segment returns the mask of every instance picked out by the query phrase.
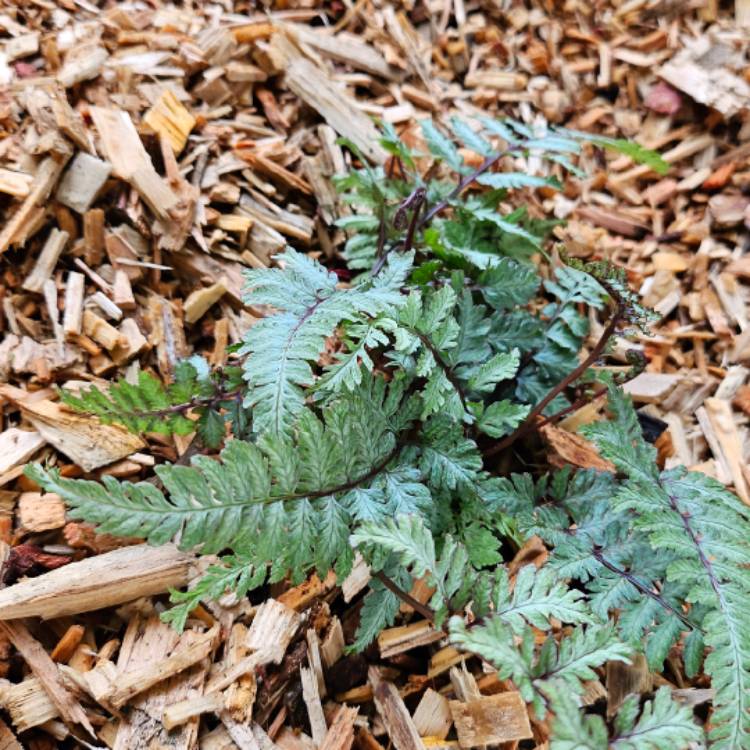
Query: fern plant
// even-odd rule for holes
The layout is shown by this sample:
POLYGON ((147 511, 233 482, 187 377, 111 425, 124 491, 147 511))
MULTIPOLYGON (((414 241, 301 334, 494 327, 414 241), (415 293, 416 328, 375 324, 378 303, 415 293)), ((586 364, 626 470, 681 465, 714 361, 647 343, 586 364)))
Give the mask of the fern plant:
POLYGON ((643 440, 633 407, 599 365, 613 334, 648 325, 650 316, 628 289, 622 271, 602 262, 584 264, 566 257, 544 265, 546 238, 555 223, 531 214, 521 203, 522 190, 556 190, 579 171, 574 162, 582 148, 614 149, 663 173, 664 161, 633 143, 489 119, 468 123, 453 119, 448 128, 424 121, 421 150, 407 148, 388 125, 382 133, 389 164, 371 168, 352 144, 346 144, 363 165, 340 179, 337 188, 352 211, 338 222, 348 236, 342 255, 356 276, 349 285, 317 261, 290 248, 277 258, 277 268, 248 271, 244 301, 268 311, 235 348, 231 365, 215 372, 198 356, 183 363, 169 385, 143 372, 137 383, 60 395, 66 405, 140 432, 195 433, 205 450, 184 465, 159 465, 154 483, 64 478, 54 468, 29 467, 26 473, 42 487, 65 498, 72 516, 87 519, 109 533, 143 538, 156 545, 173 539, 183 548, 221 556, 189 590, 175 593, 166 618, 181 628, 198 602, 234 591, 241 596, 269 581, 301 581, 311 570, 346 577, 358 549, 374 573, 351 648, 362 649, 396 620, 402 601, 443 629, 456 646, 494 665, 502 677, 512 681, 539 720, 552 713, 551 748, 686 748, 704 736, 700 725, 662 689, 640 709, 636 698, 626 700, 611 729, 578 706, 585 682, 596 678, 605 664, 644 651, 654 670, 678 644, 687 675, 710 674, 715 692, 708 743, 719 750, 750 748, 748 606, 748 513, 732 494, 704 477, 681 470, 659 473, 653 448, 643 440), (531 433, 608 389, 609 418, 586 427, 584 434, 616 468, 616 472, 565 471, 510 474, 497 467, 536 461, 531 433), (512 575, 507 554, 537 534, 551 550, 541 570, 526 565, 512 575), (592 309, 607 320, 597 341, 582 355, 592 309), (418 577, 435 590, 425 605, 408 594, 418 577), (478 169, 464 163, 466 148, 482 160, 478 169))

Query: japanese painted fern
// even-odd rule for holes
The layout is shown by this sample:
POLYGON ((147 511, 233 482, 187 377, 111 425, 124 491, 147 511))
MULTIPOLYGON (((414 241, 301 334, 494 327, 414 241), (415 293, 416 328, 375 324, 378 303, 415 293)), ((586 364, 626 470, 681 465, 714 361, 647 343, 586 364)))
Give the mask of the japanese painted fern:
POLYGON ((28 476, 65 499, 73 516, 95 522, 104 531, 222 556, 190 590, 175 593, 167 617, 180 628, 198 603, 232 591, 241 596, 265 583, 334 569, 340 581, 350 569, 357 549, 375 574, 361 608, 359 631, 350 647, 362 649, 396 619, 402 599, 412 603, 459 647, 487 662, 513 683, 539 720, 552 712, 551 750, 685 748, 704 737, 690 710, 679 706, 663 688, 639 710, 638 698, 627 699, 609 731, 602 719, 579 710, 586 682, 601 676, 601 667, 643 651, 655 670, 677 644, 688 677, 705 668, 715 690, 708 743, 718 750, 750 749, 750 513, 718 483, 685 470, 660 471, 630 403, 598 367, 612 335, 649 322, 619 270, 603 262, 539 264, 552 222, 529 214, 514 191, 561 188, 581 148, 615 149, 661 172, 666 167, 657 155, 628 142, 506 121, 453 122, 448 128, 422 123, 423 147, 409 150, 388 127, 381 142, 392 157, 387 165, 355 169, 338 181, 342 200, 350 209, 338 222, 348 238, 342 255, 358 277, 350 285, 315 260, 290 248, 277 258, 278 268, 247 271, 245 301, 268 314, 246 332, 229 367, 212 371, 200 356, 182 363, 170 385, 142 372, 138 382, 61 396, 68 406, 140 432, 196 433, 207 451, 184 465, 159 465, 153 482, 63 478, 54 468, 30 467, 28 476), (541 420, 554 421, 609 387, 609 418, 585 427, 583 433, 615 467, 613 474, 570 470, 511 475, 497 466, 538 464, 531 435, 541 420), (534 535, 546 542, 550 558, 542 568, 509 565, 511 553, 534 535), (583 358, 591 310, 607 320, 603 334, 583 358), (415 603, 406 594, 419 577, 435 590, 428 604, 415 603), (479 155, 480 168, 466 165, 460 146, 479 155))

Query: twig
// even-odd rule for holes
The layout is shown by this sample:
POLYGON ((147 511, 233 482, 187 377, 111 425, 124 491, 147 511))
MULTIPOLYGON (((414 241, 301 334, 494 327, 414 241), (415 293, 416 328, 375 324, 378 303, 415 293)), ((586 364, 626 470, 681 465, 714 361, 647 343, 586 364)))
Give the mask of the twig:
POLYGON ((420 602, 408 593, 404 591, 391 579, 381 571, 374 573, 374 577, 378 580, 390 591, 405 603, 423 616, 432 623, 435 619, 435 613, 430 607, 420 602))
POLYGON ((373 268, 371 274, 374 278, 383 267, 390 253, 398 246, 403 246, 403 253, 411 249, 418 224, 419 213, 426 197, 426 190, 422 187, 418 187, 401 203, 394 217, 394 225, 399 229, 405 222, 406 214, 410 209, 412 213, 407 229, 405 239, 393 241, 389 247, 385 249, 385 212, 383 208, 379 229, 378 249, 376 255, 378 259, 373 268))
POLYGON ((583 374, 591 366, 597 361, 617 327, 622 314, 622 308, 618 305, 613 315, 588 357, 582 362, 559 383, 550 390, 547 394, 532 410, 521 425, 513 432, 496 445, 485 451, 483 455, 487 457, 495 455, 508 447, 521 437, 537 427, 535 420, 552 400, 583 374))
POLYGON ((556 422, 568 414, 573 412, 585 405, 594 401, 607 393, 607 387, 603 387, 588 395, 584 395, 568 406, 555 414, 545 418, 542 422, 537 423, 537 428, 545 427, 548 424, 556 422))

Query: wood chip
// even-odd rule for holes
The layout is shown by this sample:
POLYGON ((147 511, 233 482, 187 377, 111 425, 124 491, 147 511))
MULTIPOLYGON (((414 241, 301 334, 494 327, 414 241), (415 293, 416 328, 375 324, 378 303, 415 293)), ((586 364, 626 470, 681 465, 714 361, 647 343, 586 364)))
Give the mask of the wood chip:
MULTIPOLYGON (((32 637, 25 625, 20 622, 10 622, 4 619, 0 621, 0 633, 5 635, 13 644, 38 679, 57 710, 64 721, 70 725, 80 725, 88 732, 90 736, 95 737, 95 732, 85 712, 78 701, 71 695, 64 683, 56 665, 51 659, 40 643, 32 637)), ((7 613, 3 611, 3 617, 7 617, 7 613)))
POLYGON ((450 708, 458 737, 459 747, 468 748, 532 738, 532 734, 525 703, 518 692, 507 692, 488 696, 469 702, 450 701, 450 708))
POLYGON ((382 679, 377 668, 371 666, 368 672, 369 681, 373 691, 373 700, 391 741, 397 750, 423 750, 422 743, 417 729, 405 705, 396 688, 393 684, 382 679))
POLYGON ((7 620, 33 616, 48 619, 114 606, 142 597, 164 593, 171 588, 178 588, 186 584, 195 574, 193 556, 179 551, 172 545, 156 547, 138 545, 115 550, 79 561, 37 577, 31 578, 0 590, 0 618, 7 620))

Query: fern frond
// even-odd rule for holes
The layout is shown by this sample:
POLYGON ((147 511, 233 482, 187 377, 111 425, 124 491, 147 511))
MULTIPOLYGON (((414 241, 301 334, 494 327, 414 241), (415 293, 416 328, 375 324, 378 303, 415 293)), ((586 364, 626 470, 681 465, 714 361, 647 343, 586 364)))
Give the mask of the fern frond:
POLYGON ((550 750, 627 750, 686 750, 704 739, 703 731, 694 723, 690 709, 674 701, 667 687, 659 688, 652 701, 646 701, 638 716, 638 696, 629 696, 623 703, 614 721, 615 737, 608 738, 604 721, 598 716, 585 714, 578 707, 566 684, 561 682, 549 682, 544 689, 555 715, 552 724, 550 750))
POLYGON ((537 717, 543 718, 546 712, 544 692, 549 680, 563 681, 571 694, 581 696, 585 690, 583 682, 597 677, 592 669, 612 660, 628 661, 632 650, 616 638, 610 627, 603 625, 590 625, 586 628, 576 627, 558 644, 552 636, 547 639, 537 654, 534 643, 534 631, 529 628, 521 629, 517 636, 503 621, 503 615, 494 615, 478 625, 467 626, 461 617, 453 617, 450 622, 450 641, 463 649, 479 655, 498 669, 500 679, 512 679, 525 701, 532 704, 537 717))
POLYGON ((239 353, 247 356, 244 367, 248 388, 245 403, 253 408, 254 427, 257 431, 289 436, 295 420, 304 407, 304 389, 314 384, 313 365, 323 350, 326 339, 342 321, 365 322, 381 313, 399 308, 405 301, 401 288, 411 267, 412 254, 392 255, 382 273, 349 289, 339 289, 337 276, 306 256, 290 249, 278 258, 284 269, 247 270, 245 302, 252 305, 269 305, 274 311, 251 327, 245 335, 239 353))
POLYGON ((105 424, 118 423, 133 432, 186 435, 197 431, 204 444, 210 447, 217 447, 225 436, 225 419, 219 411, 233 408, 241 394, 241 380, 239 367, 228 367, 220 372, 211 372, 208 364, 202 357, 194 356, 177 363, 174 383, 166 385, 149 373, 142 371, 138 373, 138 382, 133 384, 125 380, 109 385, 105 392, 94 386, 76 393, 62 388, 60 393, 62 403, 76 411, 96 416, 105 424))
POLYGON ((555 618, 563 622, 576 624, 589 622, 593 619, 582 592, 569 588, 557 578, 555 571, 546 567, 537 570, 534 565, 526 565, 518 571, 512 591, 506 569, 502 568, 498 570, 493 595, 495 616, 510 627, 516 634, 520 634, 528 624, 545 631, 551 629, 550 618, 555 618))
POLYGON ((498 173, 489 173, 481 175, 476 180, 479 184, 496 189, 516 189, 526 187, 551 187, 555 189, 561 189, 560 181, 553 177, 541 177, 524 173, 514 173, 500 172, 498 173))
POLYGON ((447 612, 450 600, 459 589, 465 577, 470 574, 468 554, 463 546, 458 544, 449 536, 445 537, 441 554, 437 555, 432 534, 420 517, 412 515, 402 515, 379 523, 363 523, 350 539, 352 546, 361 549, 366 553, 375 549, 392 553, 397 556, 402 566, 410 570, 414 579, 427 576, 429 583, 437 588, 433 602, 437 608, 435 623, 439 624, 447 612))
POLYGON ((750 748, 750 634, 743 624, 750 615, 750 574, 746 566, 750 556, 750 510, 720 484, 702 474, 680 469, 658 472, 653 448, 643 441, 630 400, 614 386, 609 392, 609 406, 613 421, 586 426, 583 431, 628 479, 613 500, 615 510, 635 514, 634 528, 645 535, 654 549, 667 551, 674 557, 667 569, 667 578, 689 587, 687 599, 709 609, 703 620, 706 644, 713 649, 704 666, 714 685, 714 727, 711 732, 712 747, 722 750, 750 748))
POLYGON ((174 606, 161 615, 163 620, 172 624, 175 629, 182 631, 191 612, 203 601, 218 600, 223 596, 230 594, 239 599, 264 582, 267 572, 264 566, 255 567, 249 557, 242 555, 222 557, 217 564, 209 566, 205 573, 185 591, 171 590, 170 601, 174 606))
POLYGON ((273 563, 273 577, 291 573, 297 579, 313 567, 324 573, 335 564, 343 572, 352 560, 347 538, 353 521, 362 518, 382 519, 400 510, 422 510, 430 496, 418 473, 398 460, 401 449, 396 436, 414 420, 418 407, 406 398, 396 382, 388 389, 380 378, 366 377, 356 392, 331 404, 323 411, 324 422, 306 410, 295 428, 296 441, 269 433, 258 444, 236 439, 230 440, 218 458, 195 456, 190 466, 162 465, 155 469, 164 491, 147 482, 131 483, 104 476, 103 482, 63 478, 57 471, 29 465, 28 474, 42 486, 61 495, 71 509, 71 515, 97 524, 100 530, 122 536, 137 536, 157 545, 175 539, 182 548, 212 553, 228 549, 247 556, 257 568, 273 563))

